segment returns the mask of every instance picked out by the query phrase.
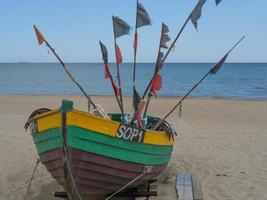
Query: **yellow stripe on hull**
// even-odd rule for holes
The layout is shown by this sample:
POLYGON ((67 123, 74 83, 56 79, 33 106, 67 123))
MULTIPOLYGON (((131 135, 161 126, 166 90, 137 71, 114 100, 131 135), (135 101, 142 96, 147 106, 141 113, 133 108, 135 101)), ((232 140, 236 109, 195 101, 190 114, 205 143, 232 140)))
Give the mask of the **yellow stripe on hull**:
POLYGON ((53 111, 45 113, 37 117, 36 116, 37 122, 38 132, 42 132, 49 129, 53 128, 57 128, 61 127, 61 113, 59 109, 53 111))
MULTIPOLYGON (((104 119, 100 117, 91 114, 76 110, 73 110, 67 113, 67 125, 73 125, 82 128, 86 129, 102 134, 108 135, 114 137, 116 136, 120 123, 115 121, 104 119)), ((37 117, 37 122, 38 132, 42 132, 49 129, 61 127, 61 115, 60 110, 55 110, 37 117)), ((146 130, 144 141, 145 144, 162 145, 172 145, 174 141, 170 141, 166 133, 164 132, 154 131, 150 130, 146 130)))

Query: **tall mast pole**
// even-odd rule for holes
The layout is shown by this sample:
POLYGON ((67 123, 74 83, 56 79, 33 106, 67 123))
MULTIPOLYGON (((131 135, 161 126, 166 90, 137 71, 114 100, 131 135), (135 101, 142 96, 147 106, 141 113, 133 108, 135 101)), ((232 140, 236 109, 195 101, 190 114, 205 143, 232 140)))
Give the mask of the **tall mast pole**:
MULTIPOLYGON (((166 115, 155 125, 154 129, 157 129, 172 113, 177 109, 179 105, 181 105, 184 100, 190 95, 192 91, 196 89, 203 80, 210 74, 212 74, 212 69, 219 66, 219 68, 220 68, 222 64, 223 64, 227 57, 233 50, 245 37, 246 36, 243 36, 225 55, 220 61, 216 64, 193 86, 183 97, 166 115)), ((218 71, 214 72, 217 73, 217 72, 218 71)))
MULTIPOLYGON (((155 76, 158 71, 157 66, 160 59, 161 42, 163 34, 163 23, 162 25, 161 36, 159 44, 158 53, 158 55, 154 71, 153 76, 151 80, 151 82, 150 87, 155 76)), ((144 113, 144 117, 146 116, 148 109, 149 104, 150 102, 151 96, 152 96, 150 92, 149 91, 148 98, 145 109, 144 113)))
MULTIPOLYGON (((117 60, 116 58, 116 62, 117 76, 119 88, 120 102, 121 111, 122 115, 122 118, 124 118, 124 108, 122 94, 121 84, 120 73, 119 64, 117 60)), ((116 52, 116 40, 115 33, 114 24, 114 20, 113 22, 113 28, 114 36, 114 40, 115 54, 116 52)))
MULTIPOLYGON (((196 3, 196 5, 187 18, 177 35, 172 43, 168 49, 162 60, 162 65, 163 65, 169 54, 173 48, 179 38, 189 21, 193 11, 194 11, 197 5, 196 3)), ((153 76, 146 88, 142 96, 142 99, 144 99, 152 83, 153 79, 153 76)))
MULTIPOLYGON (((139 0, 135 1, 137 2, 136 7, 136 21, 135 28, 134 43, 134 56, 133 71, 133 92, 135 88, 136 72, 136 60, 137 50, 137 46, 136 44, 138 35, 137 34, 137 26, 138 14, 137 12, 139 0)), ((134 95, 134 92, 133 93, 134 95)))

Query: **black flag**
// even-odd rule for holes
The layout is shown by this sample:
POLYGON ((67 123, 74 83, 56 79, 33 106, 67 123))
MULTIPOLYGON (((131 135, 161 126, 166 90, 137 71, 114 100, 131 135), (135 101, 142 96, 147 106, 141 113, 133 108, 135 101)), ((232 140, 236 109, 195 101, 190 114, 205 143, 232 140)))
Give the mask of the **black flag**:
POLYGON ((163 23, 162 24, 162 32, 164 33, 168 33, 169 31, 169 30, 168 26, 163 23))
POLYGON ((138 3, 137 8, 137 28, 148 25, 151 25, 151 20, 148 13, 145 9, 142 4, 138 3))
POLYGON ((211 74, 215 75, 220 69, 222 65, 223 65, 226 60, 228 56, 228 52, 214 67, 210 70, 210 74, 211 74))
POLYGON ((171 40, 170 39, 170 38, 168 34, 167 34, 169 31, 168 25, 167 27, 163 22, 162 24, 162 33, 160 43, 160 47, 163 48, 167 49, 168 47, 166 43, 171 40))
POLYGON ((199 1, 196 6, 194 10, 192 12, 190 18, 195 28, 197 29, 197 21, 200 19, 202 11, 202 8, 206 1, 207 0, 199 0, 199 1))
POLYGON ((160 47, 163 48, 168 49, 168 47, 166 43, 169 41, 170 41, 170 36, 169 38, 168 34, 163 34, 161 38, 160 47))
POLYGON ((106 46, 100 41, 99 42, 101 49, 102 54, 102 58, 105 64, 109 63, 108 62, 108 54, 106 46))
POLYGON ((138 93, 134 87, 133 94, 133 104, 135 111, 138 110, 138 106, 141 99, 140 95, 138 93))
POLYGON ((215 0, 217 6, 222 0, 215 0))
POLYGON ((124 35, 129 34, 130 30, 130 25, 129 27, 128 23, 116 16, 114 16, 112 17, 113 21, 113 25, 114 33, 115 38, 117 38, 124 35))

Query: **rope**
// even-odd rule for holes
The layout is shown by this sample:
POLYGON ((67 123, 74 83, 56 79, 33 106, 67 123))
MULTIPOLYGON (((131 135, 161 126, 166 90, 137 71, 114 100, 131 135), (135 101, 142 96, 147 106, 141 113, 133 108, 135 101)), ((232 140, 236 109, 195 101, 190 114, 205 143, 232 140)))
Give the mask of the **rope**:
POLYGON ((183 117, 182 116, 182 104, 180 104, 179 109, 179 118, 183 117))
POLYGON ((109 200, 110 199, 117 194, 126 188, 133 183, 139 179, 147 173, 147 170, 144 170, 144 172, 131 181, 127 184, 115 192, 105 199, 105 200, 109 200))
POLYGON ((78 171, 76 175, 76 179, 73 181, 77 182, 80 175, 81 169, 83 169, 85 166, 85 161, 86 155, 82 158, 82 162, 81 160, 78 171))
POLYGON ((40 161, 40 159, 37 159, 37 161, 34 169, 29 183, 27 189, 26 193, 25 194, 23 200, 25 200, 29 191, 31 184, 33 179, 38 165, 40 161))
MULTIPOLYGON (((67 152, 66 147, 67 146, 63 145, 63 148, 65 152, 67 164, 68 169, 71 180, 73 184, 74 188, 79 200, 83 200, 80 194, 79 193, 78 189, 75 182, 71 169, 69 163, 68 156, 67 152)), ((151 170, 150 168, 145 168, 142 174, 141 174, 127 184, 121 188, 105 199, 105 200, 109 200, 110 199, 117 194, 139 179, 151 170)))
POLYGON ((69 162, 68 156, 65 144, 63 144, 63 148, 66 156, 67 165, 70 177, 74 187, 76 194, 77 195, 79 200, 83 200, 79 192, 74 179, 72 172, 70 167, 69 162))

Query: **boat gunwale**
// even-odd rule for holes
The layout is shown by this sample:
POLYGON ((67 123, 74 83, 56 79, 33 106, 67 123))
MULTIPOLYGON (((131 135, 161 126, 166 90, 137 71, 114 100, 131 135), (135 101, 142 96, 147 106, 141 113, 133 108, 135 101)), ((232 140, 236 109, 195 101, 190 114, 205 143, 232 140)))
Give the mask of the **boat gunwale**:
MULTIPOLYGON (((79 110, 75 109, 69 112, 71 112, 84 116, 94 118, 94 119, 103 121, 109 123, 114 123, 112 124, 116 125, 123 124, 119 122, 111 119, 106 119, 96 115, 79 110)), ((45 113, 43 113, 37 116, 33 117, 31 121, 33 121, 41 119, 58 113, 61 113, 61 109, 59 107, 58 109, 52 110, 45 113)), ((148 129, 141 129, 150 132, 165 133, 164 131, 160 131, 148 129)), ((116 114, 118 113, 108 113, 108 115, 116 114)))
MULTIPOLYGON (((66 110, 67 118, 67 126, 75 126, 82 129, 102 135, 110 136, 116 138, 118 134, 120 127, 124 125, 135 131, 136 127, 127 125, 119 121, 120 113, 110 113, 113 119, 106 119, 84 111, 73 109, 71 104, 71 109, 66 110)), ((62 114, 64 112, 64 107, 62 104, 62 107, 43 113, 32 118, 32 122, 35 123, 35 132, 34 130, 31 135, 42 134, 42 132, 57 128, 61 128, 62 114)), ((145 132, 142 140, 137 143, 141 143, 149 145, 166 146, 173 146, 174 140, 168 137, 168 134, 164 131, 159 131, 143 128, 145 129, 139 129, 145 132)), ((133 142, 138 142, 130 139, 129 141, 133 142)), ((150 116, 152 119, 157 117, 150 116)), ((127 138, 122 140, 128 140, 127 138)))

